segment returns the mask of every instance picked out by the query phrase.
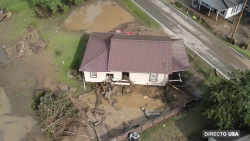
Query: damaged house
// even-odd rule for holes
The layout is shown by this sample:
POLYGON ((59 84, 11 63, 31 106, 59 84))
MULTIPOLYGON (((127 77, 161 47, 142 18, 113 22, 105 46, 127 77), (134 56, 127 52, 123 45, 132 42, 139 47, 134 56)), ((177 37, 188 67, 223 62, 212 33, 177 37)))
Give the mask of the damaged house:
POLYGON ((174 40, 167 37, 156 36, 134 35, 128 35, 120 33, 114 33, 108 32, 104 33, 98 32, 93 32, 90 36, 81 65, 79 71, 84 72, 84 82, 101 82, 106 81, 115 84, 128 85, 132 82, 133 84, 148 85, 164 86, 169 81, 169 75, 183 71, 190 70, 190 67, 183 40, 174 40))

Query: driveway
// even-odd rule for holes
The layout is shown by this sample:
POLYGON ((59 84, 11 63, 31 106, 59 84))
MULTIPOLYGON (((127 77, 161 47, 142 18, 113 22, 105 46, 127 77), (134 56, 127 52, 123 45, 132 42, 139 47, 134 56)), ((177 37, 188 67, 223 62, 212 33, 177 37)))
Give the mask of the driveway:
POLYGON ((162 0, 132 0, 162 26, 163 30, 169 35, 174 38, 182 38, 187 46, 196 53, 209 64, 213 67, 217 69, 221 74, 227 78, 229 72, 231 72, 233 68, 236 69, 241 69, 245 70, 250 68, 250 61, 242 55, 237 52, 230 47, 222 41, 190 19, 167 3, 162 0))

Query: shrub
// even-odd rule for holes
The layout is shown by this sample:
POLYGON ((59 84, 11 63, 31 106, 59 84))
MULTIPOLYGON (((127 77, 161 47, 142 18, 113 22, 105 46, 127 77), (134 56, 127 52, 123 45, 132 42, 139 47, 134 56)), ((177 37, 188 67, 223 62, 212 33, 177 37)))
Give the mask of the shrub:
POLYGON ((243 49, 247 49, 249 45, 248 44, 244 42, 240 42, 239 45, 239 47, 243 49))
POLYGON ((194 15, 194 12, 191 10, 189 10, 189 15, 194 15))
POLYGON ((176 1, 174 4, 179 8, 182 8, 183 5, 180 3, 176 1))
POLYGON ((52 0, 27 0, 30 5, 35 7, 35 10, 39 18, 40 17, 46 17, 50 16, 55 13, 58 12, 65 12, 67 11, 69 6, 76 5, 79 3, 85 1, 83 0, 53 0, 53 2, 50 1, 52 0))
POLYGON ((61 50, 57 49, 55 51, 55 55, 58 56, 60 56, 62 54, 61 50))

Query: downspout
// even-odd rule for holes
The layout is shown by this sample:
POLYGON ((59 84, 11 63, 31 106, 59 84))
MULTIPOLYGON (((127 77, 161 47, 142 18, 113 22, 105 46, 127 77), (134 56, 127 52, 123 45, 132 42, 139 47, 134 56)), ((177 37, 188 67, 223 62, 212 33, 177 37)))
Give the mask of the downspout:
POLYGON ((84 74, 82 79, 83 79, 84 90, 86 90, 85 79, 84 74))

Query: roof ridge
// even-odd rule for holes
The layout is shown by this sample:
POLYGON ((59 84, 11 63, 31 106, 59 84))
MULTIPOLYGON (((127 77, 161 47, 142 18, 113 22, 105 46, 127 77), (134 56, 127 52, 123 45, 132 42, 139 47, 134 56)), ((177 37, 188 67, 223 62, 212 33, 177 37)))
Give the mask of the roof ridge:
POLYGON ((79 69, 82 70, 80 69, 84 68, 94 61, 99 58, 103 55, 105 55, 103 54, 109 51, 107 50, 101 54, 91 61, 79 69))
POLYGON ((144 41, 151 42, 173 42, 172 38, 170 41, 166 41, 152 40, 136 40, 132 39, 134 40, 126 39, 115 39, 111 38, 111 42, 113 40, 123 40, 136 41, 142 41, 146 42, 144 41))
POLYGON ((99 39, 93 35, 89 35, 98 41, 108 45, 111 45, 107 43, 102 40, 99 39))

